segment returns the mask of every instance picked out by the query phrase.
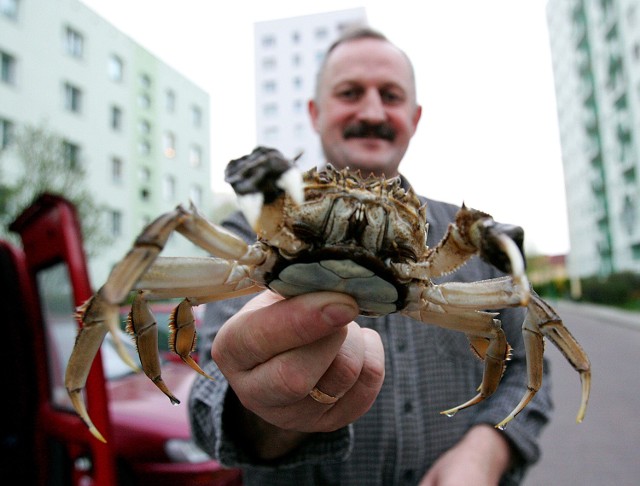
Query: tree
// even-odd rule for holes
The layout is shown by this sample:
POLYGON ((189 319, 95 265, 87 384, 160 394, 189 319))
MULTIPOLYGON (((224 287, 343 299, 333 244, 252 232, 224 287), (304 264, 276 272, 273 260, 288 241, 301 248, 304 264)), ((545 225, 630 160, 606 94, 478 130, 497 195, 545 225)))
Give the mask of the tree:
POLYGON ((16 130, 9 147, 0 154, 0 234, 2 238, 13 240, 13 235, 8 234, 7 226, 43 192, 61 195, 74 204, 78 212, 81 222, 85 247, 88 254, 94 254, 102 247, 110 243, 111 238, 104 229, 103 216, 106 208, 97 204, 87 187, 86 172, 80 160, 78 147, 66 141, 43 125, 35 126, 26 124, 16 130), (9 163, 17 164, 10 167, 9 163))

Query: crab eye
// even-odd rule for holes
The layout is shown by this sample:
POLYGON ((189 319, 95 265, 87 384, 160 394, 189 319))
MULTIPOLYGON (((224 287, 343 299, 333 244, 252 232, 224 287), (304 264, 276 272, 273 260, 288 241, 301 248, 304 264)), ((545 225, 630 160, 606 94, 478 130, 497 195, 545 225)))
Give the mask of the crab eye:
POLYGON ((305 200, 308 202, 315 200, 322 199, 326 194, 321 191, 311 189, 307 189, 305 192, 305 200))
POLYGON ((405 260, 409 260, 413 262, 417 262, 418 258, 415 252, 411 247, 404 245, 400 244, 397 248, 397 254, 400 259, 405 260))

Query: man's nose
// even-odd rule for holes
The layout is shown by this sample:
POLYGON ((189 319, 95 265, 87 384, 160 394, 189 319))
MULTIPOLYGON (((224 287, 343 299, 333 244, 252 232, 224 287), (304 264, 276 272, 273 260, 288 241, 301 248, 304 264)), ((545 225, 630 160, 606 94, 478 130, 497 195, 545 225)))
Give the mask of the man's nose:
POLYGON ((385 121, 386 117, 386 113, 384 107, 381 97, 377 90, 368 90, 362 99, 360 109, 358 115, 360 120, 371 123, 379 123, 385 121))

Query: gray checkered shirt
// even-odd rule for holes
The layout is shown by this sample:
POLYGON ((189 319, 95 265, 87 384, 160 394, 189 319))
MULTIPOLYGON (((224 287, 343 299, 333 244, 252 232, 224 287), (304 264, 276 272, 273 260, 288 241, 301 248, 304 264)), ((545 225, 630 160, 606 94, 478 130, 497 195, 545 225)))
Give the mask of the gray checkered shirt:
MULTIPOLYGON (((194 438, 201 447, 225 466, 242 468, 245 485, 416 485, 438 457, 457 443, 469 428, 476 424, 497 424, 514 408, 526 390, 526 374, 521 326, 524 314, 523 309, 507 309, 501 313, 502 323, 514 353, 497 392, 482 403, 461 411, 451 418, 440 415, 441 411, 466 401, 474 395, 482 377, 482 363, 472 355, 466 335, 423 323, 395 314, 379 318, 359 318, 357 323, 378 331, 384 344, 386 373, 382 389, 371 409, 353 424, 332 433, 318 433, 290 454, 275 462, 257 463, 241 444, 234 440, 233 424, 225 410, 225 405, 237 404, 232 391, 210 357, 210 345, 216 332, 249 298, 238 298, 207 305, 204 330, 200 333, 200 356, 206 372, 214 376, 215 382, 198 376, 190 398, 190 411, 194 438)), ((502 481, 503 486, 518 484, 527 468, 537 460, 540 454, 537 439, 551 412, 550 379, 545 361, 544 386, 532 401, 503 431, 511 444, 517 459, 502 481)), ((432 247, 441 239, 458 208, 449 204, 428 200, 427 217, 429 224, 428 245, 432 247)), ((499 276, 496 270, 475 257, 461 269, 444 280, 475 281, 499 276)), ((250 242, 255 237, 242 217, 236 214, 224 225, 250 242)))

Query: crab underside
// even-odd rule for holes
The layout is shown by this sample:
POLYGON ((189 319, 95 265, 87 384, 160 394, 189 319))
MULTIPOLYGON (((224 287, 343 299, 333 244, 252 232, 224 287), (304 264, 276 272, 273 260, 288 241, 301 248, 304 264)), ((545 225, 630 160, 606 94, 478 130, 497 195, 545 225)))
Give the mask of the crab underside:
MULTIPOLYGON (((525 393, 516 408, 496 426, 502 428, 526 406, 542 385, 544 336, 554 343, 581 376, 582 396, 577 422, 584 418, 590 391, 590 364, 587 356, 553 309, 531 290, 525 275, 522 248, 523 231, 519 227, 496 223, 488 214, 462 206, 443 239, 433 249, 426 245, 426 209, 411 189, 403 189, 399 178, 362 177, 357 173, 328 167, 301 174, 292 162, 273 149, 258 147, 249 155, 230 162, 225 175, 237 193, 240 206, 259 237, 251 246, 229 231, 204 219, 193 205, 188 209, 180 206, 156 219, 144 229, 125 258, 115 267, 104 285, 79 311, 82 324, 67 369, 65 383, 75 409, 91 431, 99 440, 104 440, 87 413, 82 394, 91 364, 107 332, 111 332, 118 344, 118 308, 135 291, 128 327, 136 342, 142 370, 175 403, 179 403, 162 380, 157 343, 157 327, 147 301, 158 299, 183 298, 172 315, 170 348, 199 373, 207 376, 190 356, 195 344, 195 326, 191 306, 253 293, 269 288, 287 297, 315 291, 337 291, 352 295, 359 304, 362 315, 375 316, 398 312, 423 322, 466 333, 473 352, 484 361, 483 377, 477 395, 466 402, 443 412, 446 416, 482 401, 497 389, 511 351, 495 311, 504 308, 521 306, 527 309, 523 329, 528 376, 525 393), (432 279, 455 271, 476 254, 507 274, 503 277, 477 282, 433 283, 432 279), (159 256, 168 238, 175 230, 212 255, 208 258, 172 258, 159 256)), ((137 369, 123 348, 121 358, 137 369)))

